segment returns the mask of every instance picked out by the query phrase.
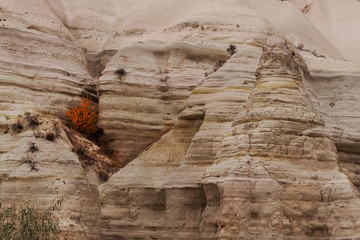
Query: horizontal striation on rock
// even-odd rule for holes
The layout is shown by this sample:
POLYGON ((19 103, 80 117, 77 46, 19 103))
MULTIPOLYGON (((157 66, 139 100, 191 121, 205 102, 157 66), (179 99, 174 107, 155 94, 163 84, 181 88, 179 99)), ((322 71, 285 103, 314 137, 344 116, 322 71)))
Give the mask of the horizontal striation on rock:
POLYGON ((307 133, 316 136, 326 136, 332 139, 335 143, 339 156, 339 164, 341 169, 349 178, 355 186, 359 189, 360 185, 360 174, 359 170, 360 156, 360 133, 359 135, 360 128, 358 121, 360 118, 360 111, 358 103, 360 101, 358 93, 360 86, 360 68, 359 64, 346 61, 342 61, 330 59, 315 59, 304 56, 309 67, 310 76, 307 77, 305 83, 314 103, 314 107, 324 120, 326 129, 313 129, 307 133))
POLYGON ((356 1, 313 0, 309 1, 220 0, 177 1, 159 0, 134 1, 122 0, 93 1, 83 0, 40 0, 18 1, 0 0, 0 199, 5 205, 28 198, 46 207, 63 194, 66 200, 55 216, 71 239, 345 239, 359 239, 360 140, 359 113, 359 58, 357 42, 360 3, 356 1), (109 139, 109 152, 114 150, 116 163, 99 153, 101 149, 75 132, 64 127, 57 117, 63 119, 67 109, 74 106, 86 95, 91 95, 96 103, 99 97, 99 125, 109 139), (25 112, 42 113, 42 124, 34 129, 21 117, 25 112), (45 140, 41 136, 59 129, 55 142, 45 140), (29 153, 32 143, 39 147, 39 152, 29 153), (118 164, 127 165, 111 177, 118 164), (230 44, 236 45, 236 52, 226 51, 230 44), (19 120, 25 129, 15 130, 19 120))
MULTIPOLYGON (((129 238, 137 237, 142 238, 149 236, 156 238, 172 238, 172 233, 165 233, 172 216, 168 213, 176 207, 174 194, 170 193, 162 187, 172 173, 176 170, 183 160, 192 138, 199 128, 201 121, 182 121, 177 127, 166 134, 158 141, 138 157, 117 173, 105 184, 99 188, 101 199, 101 214, 102 226, 101 233, 102 239, 115 239, 120 237, 129 238), (134 235, 134 228, 139 229, 134 235), (169 198, 173 198, 172 202, 169 198)), ((190 203, 192 197, 197 198, 197 193, 195 191, 192 196, 187 199, 190 203)), ((189 221, 195 221, 191 219, 195 215, 189 215, 189 221)), ((196 236, 194 234, 190 239, 196 236)))
POLYGON ((242 111, 250 92, 254 86, 255 79, 254 74, 257 68, 258 60, 261 54, 261 49, 247 45, 239 47, 238 52, 222 66, 219 70, 205 78, 199 86, 193 90, 185 109, 180 115, 179 119, 192 119, 199 113, 197 118, 204 119, 203 123, 193 139, 182 164, 168 181, 165 187, 191 187, 198 187, 205 169, 213 162, 221 144, 221 136, 227 132, 237 114, 242 111), (185 174, 188 177, 184 178, 185 174))
POLYGON ((192 92, 185 104, 185 109, 179 113, 174 128, 133 161, 111 178, 109 182, 103 185, 100 189, 102 216, 102 239, 129 238, 143 238, 150 236, 154 238, 185 239, 199 239, 199 233, 201 214, 206 204, 205 193, 200 184, 202 175, 215 158, 221 142, 220 136, 228 130, 237 113, 242 110, 255 81, 254 76, 262 49, 251 46, 239 46, 238 53, 232 56, 220 69, 204 78, 192 92), (134 234, 133 228, 141 229, 134 234))
POLYGON ((357 218, 359 200, 358 193, 346 175, 342 173, 338 165, 338 156, 334 141, 326 135, 310 135, 310 130, 316 128, 323 128, 324 123, 314 109, 302 85, 301 69, 294 68, 297 54, 290 52, 288 43, 277 37, 270 37, 265 45, 256 83, 244 111, 239 114, 234 122, 232 131, 225 135, 215 163, 207 169, 202 181, 208 201, 207 206, 203 213, 203 236, 217 238, 228 237, 239 239, 277 239, 281 237, 288 239, 315 239, 330 238, 339 239, 358 235, 360 231, 357 218), (291 62, 279 66, 275 63, 281 58, 291 62), (272 61, 266 57, 270 55, 277 60, 272 61), (293 114, 294 109, 303 114, 293 114), (277 107, 281 107, 282 111, 276 112, 277 107))
POLYGON ((0 96, 0 122, 4 124, 7 120, 5 116, 13 121, 16 116, 30 110, 49 113, 59 115, 63 115, 73 99, 78 101, 80 94, 87 94, 94 95, 95 87, 86 68, 87 64, 85 52, 81 47, 72 42, 71 35, 58 19, 49 11, 47 12, 42 9, 38 11, 34 10, 38 7, 43 6, 39 3, 34 3, 26 10, 25 4, 20 7, 14 3, 6 2, 1 8, 4 26, 0 28, 0 37, 1 41, 0 48, 0 96), (45 27, 39 19, 49 18, 50 23, 45 27))
POLYGON ((227 52, 219 47, 208 47, 197 45, 180 43, 161 46, 153 46, 141 44, 121 50, 109 61, 100 79, 100 113, 99 126, 103 128, 112 143, 112 147, 118 156, 126 162, 132 159, 157 140, 174 126, 179 113, 185 108, 185 102, 199 81, 204 77, 204 73, 213 67, 218 60, 228 58, 227 52), (114 72, 119 69, 123 69, 126 74, 118 75, 114 72))
POLYGON ((100 209, 97 177, 94 173, 86 172, 79 162, 78 157, 73 151, 72 146, 64 131, 64 127, 58 119, 46 116, 36 116, 39 122, 39 126, 31 126, 25 115, 17 119, 17 123, 21 124, 22 128, 11 127, 7 134, 0 135, 0 200, 4 206, 16 203, 28 202, 44 210, 52 205, 58 200, 63 198, 63 202, 59 208, 55 211, 55 216, 59 221, 60 226, 69 239, 99 239, 100 235, 99 228, 100 222, 97 217, 100 213, 100 209), (48 137, 50 133, 54 138, 48 137))

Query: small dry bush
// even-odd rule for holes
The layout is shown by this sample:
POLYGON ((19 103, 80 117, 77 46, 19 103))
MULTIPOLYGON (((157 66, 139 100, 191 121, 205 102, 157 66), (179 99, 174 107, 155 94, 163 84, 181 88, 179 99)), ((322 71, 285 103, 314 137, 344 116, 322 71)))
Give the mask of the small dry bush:
POLYGON ((95 133, 97 130, 97 126, 96 126, 98 118, 98 115, 95 110, 96 106, 92 104, 91 99, 87 98, 82 98, 81 106, 75 108, 71 110, 67 111, 67 115, 71 120, 71 122, 72 128, 82 133, 89 134, 89 135, 95 133))
POLYGON ((232 55, 236 53, 237 52, 236 49, 238 47, 234 46, 236 45, 230 44, 228 48, 226 50, 232 55))

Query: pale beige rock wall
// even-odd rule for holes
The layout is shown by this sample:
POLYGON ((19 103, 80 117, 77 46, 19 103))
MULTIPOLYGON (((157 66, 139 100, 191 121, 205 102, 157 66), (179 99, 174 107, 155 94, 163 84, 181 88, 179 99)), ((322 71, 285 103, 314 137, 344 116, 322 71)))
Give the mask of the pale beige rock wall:
MULTIPOLYGON (((335 144, 340 141, 341 137, 336 138, 328 128, 323 128, 327 124, 313 106, 322 101, 318 96, 309 97, 307 93, 316 95, 312 90, 317 84, 308 78, 306 82, 308 89, 303 87, 302 76, 309 76, 309 72, 299 52, 290 44, 285 44, 280 38, 273 38, 265 47, 265 52, 259 62, 261 52, 254 47, 240 47, 239 52, 230 59, 222 68, 205 79, 192 92, 187 102, 187 106, 178 119, 190 120, 203 119, 201 127, 194 136, 183 160, 177 169, 169 169, 164 180, 155 184, 147 179, 157 178, 152 170, 150 176, 140 180, 135 180, 135 175, 148 176, 148 165, 131 164, 117 174, 100 189, 104 214, 103 221, 107 223, 104 229, 106 240, 121 236, 129 238, 150 236, 179 239, 220 239, 224 238, 245 239, 276 239, 280 237, 298 239, 327 238, 331 236, 336 238, 357 235, 358 193, 351 181, 357 182, 351 162, 342 163, 343 167, 338 167, 339 156, 335 144), (137 198, 141 198, 139 191, 143 194, 158 196, 151 199, 162 199, 145 204, 137 198), (232 70, 234 78, 222 78, 223 74, 230 75, 228 71, 236 66, 247 66, 232 70), (113 189, 120 189, 126 201, 114 203, 120 196, 113 189), (115 208, 110 205, 115 205, 119 214, 110 214, 115 208), (255 74, 258 79, 253 90, 255 74), (134 227, 140 229, 135 234, 132 230, 134 227), (156 221, 147 220, 156 215, 156 221), (159 201, 163 203, 159 209, 157 205, 159 201), (346 168, 350 169, 351 175, 347 172, 346 168), (345 230, 350 225, 351 231, 345 230), (161 227, 163 233, 158 232, 161 227), (348 173, 349 178, 343 173, 348 173), (132 222, 131 226, 126 224, 132 222)), ((154 144, 150 151, 140 155, 139 159, 146 158, 157 149, 160 153, 165 150, 154 144)), ((171 145, 163 137, 162 142, 171 149, 171 145)), ((177 125, 169 134, 177 129, 177 125)))
POLYGON ((93 94, 96 90, 87 70, 86 54, 83 48, 75 43, 74 39, 69 31, 47 6, 46 1, 0 1, 0 8, 0 101, 0 126, 1 132, 0 139, 0 199, 5 206, 14 203, 20 204, 28 201, 42 208, 51 207, 59 197, 65 197, 61 208, 55 214, 60 220, 60 225, 70 239, 100 239, 99 220, 95 217, 100 212, 97 186, 98 182, 95 173, 87 173, 82 167, 76 154, 72 152, 72 145, 62 129, 62 124, 57 117, 62 117, 75 99, 73 104, 78 103, 81 95, 86 92, 93 94), (24 112, 43 113, 41 120, 42 124, 34 129, 25 118, 24 112), (51 142, 43 139, 47 132, 56 133, 55 129, 59 131, 55 141, 51 142), (38 145, 39 151, 32 153, 28 152, 30 141, 38 145), (19 121, 24 128, 19 132, 12 130, 12 124, 19 121), (37 171, 31 168, 30 163, 23 163, 31 161, 36 162, 37 171), (35 135, 42 137, 36 139, 35 135), (21 120, 17 115, 22 115, 21 120))
POLYGON ((43 117, 38 118, 41 123, 37 127, 30 126, 24 115, 17 121, 23 125, 23 130, 14 130, 10 128, 7 133, 0 136, 0 200, 5 206, 14 203, 18 204, 29 203, 39 208, 46 209, 55 204, 56 200, 63 198, 62 205, 55 211, 55 215, 59 220, 60 226, 69 239, 100 239, 99 227, 101 223, 97 217, 100 213, 99 201, 98 184, 97 176, 92 172, 86 172, 82 167, 64 130, 61 122, 55 118, 43 117), (50 141, 46 139, 46 135, 50 133, 54 133, 54 140, 50 141), (33 152, 30 150, 31 143, 34 143, 38 150, 33 152))
POLYGON ((118 157, 128 162, 171 129, 174 125, 180 112, 185 108, 185 102, 196 85, 204 76, 205 72, 210 70, 219 59, 225 59, 229 57, 226 51, 218 47, 206 47, 199 45, 180 43, 162 46, 139 44, 123 49, 112 57, 99 80, 99 86, 100 101, 99 105, 101 113, 98 125, 104 129, 118 157), (126 73, 123 77, 114 73, 118 69, 124 69, 126 73))
POLYGON ((59 196, 65 195, 65 202, 57 215, 64 230, 74 239, 349 239, 358 239, 360 138, 359 119, 359 71, 357 22, 360 18, 358 1, 313 0, 265 1, 256 0, 180 1, 155 0, 149 1, 97 0, 15 1, 0 0, 0 7, 0 177, 0 200, 7 204, 29 198, 45 206, 49 205, 59 196), (39 112, 47 122, 39 127, 44 133, 56 127, 63 128, 57 117, 63 118, 66 110, 75 104, 85 93, 99 99, 99 127, 103 128, 118 163, 132 162, 111 177, 109 181, 100 185, 94 173, 83 165, 72 151, 74 145, 62 131, 54 143, 33 137, 34 132, 28 125, 21 133, 7 132, 7 125, 15 122, 18 114, 39 112), (36 142, 41 150, 32 155, 40 171, 31 171, 28 163, 23 163, 30 141, 36 142), (237 45, 237 53, 231 56, 226 50, 230 43, 237 45), (113 72, 122 67, 127 73, 120 78, 113 72), (227 60, 215 73, 213 69, 219 60, 227 60))
POLYGON ((216 72, 212 74, 201 82, 199 86, 193 90, 187 102, 186 107, 181 113, 173 129, 131 163, 112 177, 110 181, 100 188, 102 211, 103 226, 102 230, 104 239, 112 239, 118 237, 124 237, 128 238, 150 236, 161 238, 199 239, 201 213, 206 204, 205 193, 199 184, 206 167, 213 161, 220 146, 221 136, 230 128, 232 120, 243 107, 255 81, 255 76, 250 72, 255 72, 261 51, 258 47, 244 46, 216 72), (133 227, 142 229, 134 235, 133 227), (150 198, 145 201, 139 199, 150 198), (120 198, 125 200, 119 202, 120 198))
POLYGON ((324 123, 313 107, 303 88, 299 67, 289 45, 285 44, 281 39, 271 37, 266 43, 258 72, 258 79, 243 112, 239 113, 234 122, 232 131, 225 135, 215 163, 207 170, 202 181, 210 190, 208 199, 217 197, 217 202, 210 202, 203 213, 210 218, 204 218, 204 227, 212 230, 214 225, 218 225, 215 237, 234 237, 240 239, 277 239, 281 237, 288 239, 310 239, 316 237, 329 238, 341 238, 351 235, 357 236, 359 231, 357 220, 358 192, 351 182, 338 166, 338 156, 334 141, 329 136, 313 134, 312 129, 322 129, 324 123), (346 225, 353 230, 348 232, 346 225), (341 203, 342 210, 338 207, 341 203))
POLYGON ((84 49, 75 43, 74 39, 69 31, 47 6, 46 1, 27 1, 23 3, 14 1, 1 1, 0 44, 0 66, 1 76, 0 101, 1 105, 0 124, 6 123, 8 118, 12 122, 16 116, 27 111, 34 111, 63 116, 72 101, 78 102, 80 95, 95 94, 96 88, 87 70, 86 54, 84 49))

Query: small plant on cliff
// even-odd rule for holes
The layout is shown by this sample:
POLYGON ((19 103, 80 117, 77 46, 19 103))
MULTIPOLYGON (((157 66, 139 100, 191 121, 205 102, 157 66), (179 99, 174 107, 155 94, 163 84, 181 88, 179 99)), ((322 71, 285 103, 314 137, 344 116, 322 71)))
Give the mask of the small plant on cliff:
POLYGON ((47 132, 45 136, 45 139, 49 141, 54 141, 55 139, 55 134, 52 132, 47 132))
POLYGON ((215 65, 213 68, 214 73, 215 72, 220 68, 222 67, 222 65, 227 61, 223 60, 219 60, 215 65))
POLYGON ((80 107, 75 107, 74 109, 67 111, 67 115, 71 120, 72 127, 80 132, 84 133, 89 134, 95 133, 97 130, 97 126, 96 126, 98 118, 98 116, 95 109, 96 106, 91 104, 91 100, 87 97, 82 99, 82 102, 80 107))
POLYGON ((120 68, 118 69, 114 72, 117 76, 118 74, 119 80, 121 80, 122 76, 125 76, 127 72, 123 69, 125 68, 120 68))
POLYGON ((19 120, 13 124, 12 123, 12 127, 13 131, 18 133, 22 131, 24 128, 21 122, 19 120))
POLYGON ((31 142, 28 143, 29 148, 28 151, 32 153, 39 151, 39 149, 37 145, 35 144, 37 143, 31 142))
POLYGON ((61 205, 63 198, 60 198, 55 204, 46 210, 40 210, 32 205, 28 204, 23 204, 17 207, 14 203, 11 207, 4 208, 0 201, 0 239, 9 240, 23 240, 27 239, 36 240, 60 240, 61 231, 58 222, 54 221, 52 217, 51 212, 61 205))
POLYGON ((232 55, 236 53, 236 46, 232 44, 230 45, 229 46, 226 50, 232 55))
POLYGON ((43 122, 40 122, 37 116, 33 116, 29 114, 26 115, 26 119, 28 122, 30 127, 31 126, 34 130, 34 128, 42 123, 43 122))

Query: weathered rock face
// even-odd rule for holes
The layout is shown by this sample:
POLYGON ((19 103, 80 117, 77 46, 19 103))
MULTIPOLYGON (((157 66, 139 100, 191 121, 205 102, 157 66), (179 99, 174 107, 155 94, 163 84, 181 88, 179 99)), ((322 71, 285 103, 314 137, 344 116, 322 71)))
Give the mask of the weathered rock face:
POLYGON ((118 52, 107 65, 99 81, 100 107, 101 114, 99 124, 105 131, 118 157, 127 161, 131 160, 173 127, 180 113, 185 107, 185 102, 198 81, 203 78, 206 71, 214 66, 219 59, 224 60, 229 57, 226 51, 218 47, 206 47, 199 45, 181 43, 163 46, 153 46, 141 44, 126 48, 118 52), (118 68, 126 71, 123 75, 115 73, 118 68))
POLYGON ((4 204, 29 199, 45 207, 50 206, 56 198, 64 196, 64 204, 56 214, 69 239, 355 239, 359 237, 360 137, 360 110, 359 103, 360 80, 357 25, 360 9, 358 1, 313 0, 265 1, 260 0, 180 1, 155 0, 145 1, 110 0, 105 2, 84 0, 68 1, 0 1, 0 199, 4 204), (99 102, 99 127, 103 128, 116 162, 126 166, 108 179, 107 167, 113 162, 99 153, 100 149, 79 135, 68 130, 59 119, 64 120, 64 113, 87 93, 99 102), (31 126, 24 112, 41 113, 41 125, 31 126), (55 142, 42 138, 47 132, 55 132, 55 142), (233 43, 238 48, 233 56, 225 50, 233 43), (30 151, 33 142, 40 151, 30 151), (23 124, 24 130, 15 126, 17 122, 23 124))
POLYGON ((204 191, 211 200, 204 212, 205 217, 203 223, 206 229, 214 229, 217 224, 218 228, 214 232, 216 237, 276 239, 283 237, 289 239, 303 239, 315 237, 348 237, 349 232, 346 226, 350 224, 352 231, 358 232, 357 217, 359 200, 357 196, 357 191, 338 165, 338 156, 334 142, 327 134, 317 134, 311 130, 323 128, 324 123, 313 107, 303 88, 300 65, 294 60, 297 54, 280 38, 270 37, 264 47, 264 52, 261 58, 257 81, 244 110, 236 118, 233 124, 232 131, 225 135, 215 163, 206 171, 202 182, 209 191, 204 191))
POLYGON ((72 41, 72 36, 56 16, 52 14, 45 1, 31 1, 21 4, 10 1, 1 1, 1 7, 0 12, 1 16, 0 53, 0 72, 1 76, 0 101, 1 105, 0 124, 2 125, 10 121, 14 122, 16 116, 27 111, 58 115, 63 115, 72 100, 78 100, 81 94, 94 93, 95 87, 86 68, 86 55, 84 50, 72 41))
POLYGON ((200 235, 201 214, 206 205, 206 198, 204 190, 200 184, 202 176, 207 168, 213 161, 220 146, 222 136, 231 127, 231 123, 238 112, 242 110, 255 81, 255 77, 252 72, 256 71, 261 51, 258 47, 245 46, 238 49, 238 53, 225 63, 223 67, 211 75, 192 91, 185 109, 180 113, 174 128, 151 147, 123 169, 112 177, 109 182, 105 184, 100 188, 102 211, 102 235, 104 239, 112 239, 122 237, 127 238, 152 236, 158 238, 198 239, 200 235), (141 228, 140 232, 134 233, 133 228, 141 228))
POLYGON ((29 115, 18 118, 17 125, 13 125, 8 131, 8 133, 0 136, 0 199, 3 204, 29 202, 37 206, 45 209, 53 205, 57 199, 64 199, 62 205, 56 213, 56 217, 60 220, 60 226, 69 239, 99 239, 100 235, 99 228, 100 222, 97 217, 100 212, 98 189, 98 181, 95 173, 85 171, 82 167, 77 156, 72 149, 73 145, 70 142, 65 132, 62 123, 57 119, 46 117, 37 117, 33 115, 29 115), (39 125, 31 125, 26 118, 33 116, 38 120, 39 125))
POLYGON ((308 76, 309 72, 302 58, 294 47, 279 37, 270 37, 264 46, 262 56, 260 51, 253 50, 251 55, 253 60, 247 63, 247 67, 253 66, 253 76, 247 76, 243 69, 239 68, 237 81, 231 82, 231 78, 221 82, 221 86, 217 86, 219 77, 230 68, 249 57, 246 52, 249 48, 244 47, 215 74, 211 75, 198 87, 194 89, 188 101, 187 107, 180 115, 178 125, 150 149, 117 174, 106 184, 100 190, 102 202, 103 236, 107 239, 122 237, 126 238, 151 236, 161 238, 200 239, 219 239, 224 238, 247 239, 277 239, 282 236, 286 238, 301 239, 323 237, 347 237, 357 231, 357 206, 359 202, 357 190, 338 166, 339 158, 334 141, 328 131, 324 127, 325 123, 314 107, 303 85, 303 76, 308 76), (183 161, 179 164, 178 157, 171 157, 164 153, 172 148, 173 140, 168 138, 176 133, 182 136, 178 129, 185 121, 204 121, 186 149, 179 148, 183 161), (158 162, 161 166, 153 167, 153 156, 158 154, 163 153, 168 163, 158 162), (228 107, 219 111, 219 106, 225 102, 228 107), (138 201, 149 196, 153 201, 138 201), (167 174, 160 174, 159 169, 165 169, 167 174), (170 163, 178 168, 164 167, 170 163), (254 75, 258 76, 253 90, 254 75), (133 227, 141 229, 134 234, 133 227), (352 231, 346 230, 350 223, 352 231), (144 176, 140 181, 136 176, 144 176), (120 202, 116 199, 127 199, 120 202), (260 66, 256 71, 258 61, 260 66), (156 229, 163 229, 161 233, 156 229), (161 181, 157 178, 161 175, 161 181))
POLYGON ((53 205, 57 199, 64 198, 62 206, 56 213, 56 217, 60 219, 60 226, 70 239, 100 239, 100 222, 96 217, 100 212, 98 192, 98 181, 95 173, 85 171, 82 167, 77 156, 72 150, 72 145, 64 131, 64 127, 58 117, 62 117, 73 101, 77 103, 83 93, 92 94, 96 93, 94 85, 87 70, 86 54, 83 48, 76 44, 69 31, 47 7, 46 1, 32 1, 22 2, 0 1, 0 53, 0 153, 0 200, 5 206, 14 203, 30 202, 42 208, 47 208, 53 205), (33 125, 26 119, 30 116, 35 116, 41 112, 42 116, 36 118, 40 121, 33 125), (44 138, 48 132, 55 135, 54 141, 49 141, 44 138), (36 146, 39 150, 32 152, 30 146, 36 146), (32 115, 24 116, 25 111, 32 115))

